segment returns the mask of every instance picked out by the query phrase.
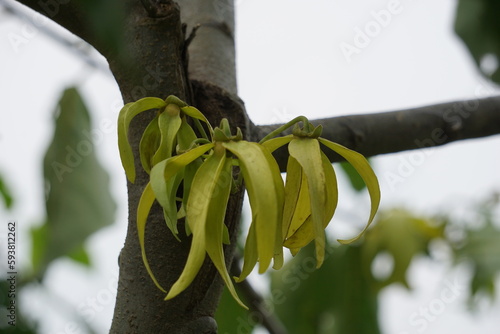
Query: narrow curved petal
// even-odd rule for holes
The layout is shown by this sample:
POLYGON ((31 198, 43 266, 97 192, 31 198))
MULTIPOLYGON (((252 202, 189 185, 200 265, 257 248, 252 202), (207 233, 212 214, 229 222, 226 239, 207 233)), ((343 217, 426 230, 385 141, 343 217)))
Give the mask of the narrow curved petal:
POLYGON ((158 125, 158 121, 159 115, 157 115, 148 125, 143 133, 139 146, 140 158, 143 169, 149 174, 153 165, 153 158, 160 144, 161 139, 161 135, 160 130, 158 125))
POLYGON ((273 152, 280 147, 281 147, 287 144, 293 139, 293 135, 288 135, 286 136, 273 138, 265 141, 266 142, 261 143, 261 145, 267 148, 271 153, 273 152))
POLYGON ((225 159, 225 152, 224 155, 224 160, 221 160, 222 170, 216 172, 217 179, 213 194, 211 198, 207 214, 205 218, 206 222, 205 239, 207 253, 223 279, 229 291, 235 300, 242 306, 248 309, 240 299, 237 294, 225 263, 225 258, 223 248, 224 238, 229 239, 227 228, 224 222, 228 200, 230 195, 232 179, 232 164, 230 159, 225 159))
POLYGON ((220 150, 216 148, 216 152, 208 157, 198 170, 194 178, 190 196, 187 204, 186 215, 186 222, 189 226, 193 235, 190 252, 185 267, 179 278, 173 285, 166 298, 171 299, 187 288, 197 275, 203 263, 207 252, 221 275, 230 289, 238 299, 228 275, 222 250, 223 228, 225 213, 231 185, 231 173, 226 170, 232 166, 226 163, 225 149, 220 150), (225 169, 230 178, 225 185, 221 176, 225 169))
POLYGON ((155 197, 150 183, 148 183, 145 188, 140 198, 137 210, 137 224, 138 234, 141 251, 142 258, 147 271, 156 286, 162 291, 166 293, 166 290, 163 289, 156 279, 150 267, 146 256, 145 247, 145 230, 148 216, 151 208, 155 200, 155 197))
POLYGON ((370 165, 364 156, 341 145, 334 143, 323 138, 319 138, 319 141, 324 145, 331 149, 346 159, 357 171, 365 183, 371 199, 371 209, 368 221, 365 227, 356 237, 345 240, 338 240, 340 243, 345 244, 351 243, 359 239, 369 226, 371 223, 379 207, 381 195, 378 180, 370 165))
POLYGON ((171 115, 166 112, 164 112, 159 115, 158 122, 159 128, 161 135, 161 139, 160 144, 153 158, 153 165, 163 160, 171 157, 173 152, 178 130, 181 126, 182 121, 179 115, 171 115))
POLYGON ((258 260, 257 238, 256 233, 256 229, 255 224, 251 224, 249 229, 244 248, 243 261, 243 267, 241 273, 239 277, 235 277, 236 282, 242 282, 252 271, 256 264, 258 260))
POLYGON ((315 239, 315 247, 317 263, 318 268, 324 258, 324 254, 326 242, 325 234, 323 225, 325 220, 326 195, 325 174, 323 167, 320 148, 318 140, 309 138, 299 138, 291 141, 288 147, 290 156, 294 157, 301 166, 307 180, 310 200, 311 214, 315 239))
POLYGON ((274 256, 275 252, 276 234, 282 234, 282 229, 281 225, 284 196, 284 186, 278 166, 268 149, 256 143, 247 142, 248 141, 235 141, 223 142, 222 145, 237 157, 240 162, 240 166, 248 193, 250 203, 252 210, 252 224, 255 224, 255 229, 259 262, 259 273, 265 272, 274 256))
MULTIPOLYGON (((338 192, 336 176, 332 165, 324 153, 322 151, 321 153, 323 168, 325 172, 326 195, 325 218, 324 216, 323 228, 326 228, 334 215, 338 201, 338 192)), ((292 254, 296 254, 300 248, 304 247, 310 242, 315 239, 315 234, 311 216, 309 216, 303 224, 285 241, 284 246, 288 248, 292 251, 292 254)), ((318 260, 318 265, 320 265, 324 258, 322 255, 318 260)))
POLYGON ((168 190, 168 181, 180 170, 212 148, 215 144, 211 143, 200 146, 181 154, 162 161, 155 165, 151 170, 150 179, 151 185, 156 197, 161 206, 167 209, 170 192, 168 190))
POLYGON ((133 118, 141 112, 153 109, 158 109, 166 106, 166 102, 158 98, 148 97, 139 100, 135 102, 126 104, 120 111, 118 119, 118 137, 119 151, 122 163, 128 179, 132 184, 135 180, 135 175, 134 159, 132 149, 128 140, 128 132, 130 123, 133 118))
POLYGON ((194 118, 202 121, 207 124, 208 127, 211 135, 213 134, 213 129, 211 125, 205 116, 196 108, 192 106, 185 106, 187 107, 182 107, 181 109, 184 113, 192 118, 194 118))

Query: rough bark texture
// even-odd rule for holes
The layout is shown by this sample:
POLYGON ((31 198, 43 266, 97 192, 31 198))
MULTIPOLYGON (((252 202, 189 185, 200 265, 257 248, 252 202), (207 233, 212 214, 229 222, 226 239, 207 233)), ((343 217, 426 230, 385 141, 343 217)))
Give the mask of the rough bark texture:
MULTIPOLYGON (((230 118, 233 125, 238 126, 246 133, 249 127, 242 103, 219 86, 225 86, 234 93, 236 87, 225 83, 235 80, 224 80, 223 76, 213 78, 217 86, 208 82, 208 77, 198 74, 202 81, 193 81, 193 86, 189 85, 186 71, 187 57, 185 41, 178 8, 172 3, 158 4, 151 2, 148 12, 139 7, 129 17, 125 35, 132 66, 129 60, 124 63, 109 62, 126 102, 146 96, 164 96, 174 94, 188 101, 203 111, 213 124, 218 124, 223 117, 230 118)), ((141 173, 134 184, 128 184, 129 194, 129 226, 126 241, 120 257, 120 278, 114 318, 111 333, 216 333, 217 327, 213 318, 223 286, 220 277, 208 258, 197 277, 188 289, 171 301, 163 301, 164 295, 155 287, 144 268, 140 254, 135 220, 137 203, 143 188, 148 181, 146 173, 141 173)), ((157 207, 152 210, 146 231, 147 252, 151 267, 159 282, 167 289, 177 280, 183 270, 190 247, 190 239, 183 236, 181 244, 175 240, 164 224, 161 208, 157 207)), ((229 266, 231 261, 241 209, 243 195, 241 191, 231 197, 227 212, 226 220, 232 239, 233 247, 226 248, 226 257, 229 266)), ((130 139, 137 155, 137 148, 142 132, 153 115, 144 115, 131 124, 130 139)), ((140 160, 136 158, 136 170, 140 170, 140 160)), ((208 71, 212 66, 210 62, 205 65, 208 71)), ((192 47, 200 37, 195 36, 192 47)), ((196 59, 196 52, 191 51, 192 57, 196 59)), ((186 10, 196 12, 193 7, 186 10)), ((212 33, 219 34, 215 28, 212 33)), ((234 52, 228 56, 235 57, 234 52)))
MULTIPOLYGON (((123 49, 110 46, 97 30, 91 28, 93 21, 99 20, 84 10, 85 1, 23 0, 20 2, 49 17, 91 44, 108 59, 125 101, 130 102, 146 96, 166 97, 172 93, 203 111, 215 126, 224 117, 229 118, 232 126, 239 126, 247 138, 257 139, 277 125, 255 127, 247 118, 242 102, 237 98, 234 49, 234 11, 232 0, 184 0, 176 2, 165 0, 129 0, 112 2, 126 9, 116 17, 122 35, 123 49), (187 71, 186 37, 196 25, 201 25, 189 48, 189 77, 187 71)), ((135 184, 128 184, 129 206, 129 223, 127 236, 120 258, 120 274, 117 299, 111 333, 208 333, 216 333, 217 329, 213 316, 222 290, 222 282, 208 258, 193 284, 178 297, 166 302, 163 293, 157 289, 149 277, 142 263, 135 219, 138 200, 148 179, 136 158, 137 177, 135 184)), ((456 140, 492 135, 500 132, 500 97, 469 102, 459 102, 390 113, 341 117, 319 120, 324 126, 324 137, 359 151, 367 156, 447 143, 456 140)), ((190 246, 189 238, 183 237, 180 243, 174 239, 165 225, 160 207, 153 207, 146 231, 146 247, 151 266, 159 282, 168 289, 182 272, 190 246)), ((225 248, 228 265, 232 260, 243 195, 241 191, 231 197, 226 219, 232 239, 231 247, 225 248)), ((152 113, 143 113, 131 123, 129 139, 137 159, 137 147, 144 129, 152 118, 152 113)), ((277 156, 283 167, 287 157, 282 150, 277 156)), ((332 155, 332 161, 338 158, 332 155)))

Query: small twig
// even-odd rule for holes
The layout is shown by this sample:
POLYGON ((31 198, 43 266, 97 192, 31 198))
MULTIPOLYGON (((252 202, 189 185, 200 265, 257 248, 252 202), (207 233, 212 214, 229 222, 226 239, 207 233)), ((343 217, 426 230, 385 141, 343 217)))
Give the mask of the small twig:
MULTIPOLYGON (((251 285, 247 279, 236 285, 237 290, 243 295, 249 306, 251 312, 255 312, 259 314, 262 321, 261 325, 265 327, 270 334, 287 334, 288 332, 280 320, 272 313, 267 308, 263 298, 251 285)), ((239 263, 240 261, 240 256, 236 253, 230 269, 232 276, 241 276, 241 271, 239 263)))
POLYGON ((189 35, 186 39, 185 41, 184 48, 187 49, 195 37, 197 31, 201 26, 200 24, 196 24, 192 29, 189 35))

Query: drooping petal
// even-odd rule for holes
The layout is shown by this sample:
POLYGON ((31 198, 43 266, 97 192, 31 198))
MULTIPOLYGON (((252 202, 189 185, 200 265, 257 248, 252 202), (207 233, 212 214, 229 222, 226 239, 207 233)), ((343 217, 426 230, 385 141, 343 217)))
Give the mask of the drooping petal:
MULTIPOLYGON (((224 223, 225 210, 227 203, 212 203, 213 200, 220 201, 227 197, 227 185, 221 184, 221 175, 226 165, 226 156, 224 148, 216 148, 216 152, 207 158, 198 170, 194 178, 190 196, 187 204, 186 213, 186 222, 189 226, 193 236, 191 247, 186 264, 183 271, 178 279, 173 285, 165 299, 170 299, 176 296, 187 288, 195 278, 201 267, 205 258, 207 250, 210 249, 210 253, 213 257, 212 260, 223 277, 224 278, 228 277, 227 272, 223 276, 221 260, 224 264, 224 260, 219 257, 218 246, 222 251, 222 226, 216 226, 224 223), (216 209, 214 205, 223 206, 216 209), (216 214, 220 216, 208 216, 211 214, 216 214), (206 237, 208 232, 211 237, 206 237), (212 231, 209 231, 209 223, 212 231)), ((230 189, 230 179, 229 181, 229 191, 230 189)))
MULTIPOLYGON (((174 149, 175 142, 177 137, 177 133, 181 125, 182 121, 179 115, 173 115, 165 111, 159 115, 158 122, 161 135, 161 139, 160 144, 153 158, 153 165, 163 160, 171 157, 174 149)), ((170 105, 166 108, 172 107, 171 106, 175 108, 177 106, 170 105)))
POLYGON ((120 111, 118 119, 118 138, 119 150, 122 163, 127 176, 128 180, 133 183, 136 175, 134 164, 134 159, 132 149, 128 140, 128 132, 130 123, 133 118, 141 112, 153 109, 158 109, 166 106, 166 102, 158 98, 148 97, 139 100, 135 102, 126 104, 120 111))
POLYGON ((323 167, 319 143, 317 139, 307 138, 298 138, 291 141, 288 147, 290 156, 294 157, 301 166, 307 180, 309 192, 312 220, 315 239, 315 247, 317 263, 318 268, 322 264, 326 243, 324 228, 326 199, 325 174, 323 167))
MULTIPOLYGON (((323 168, 325 172, 326 196, 325 216, 323 224, 323 228, 326 228, 333 216, 337 206, 338 200, 338 193, 336 176, 332 165, 324 153, 321 153, 322 158, 323 168)), ((296 254, 300 248, 304 247, 310 242, 315 239, 315 234, 311 216, 309 216, 303 224, 285 241, 284 246, 290 248, 292 254, 296 254)))
POLYGON ((378 180, 370 165, 364 156, 341 145, 327 140, 323 138, 319 138, 319 141, 324 145, 331 149, 346 159, 356 170, 358 172, 365 183, 371 199, 371 207, 369 219, 365 227, 356 237, 345 240, 338 240, 340 243, 345 244, 351 243, 359 239, 369 226, 371 223, 378 209, 380 201, 380 189, 378 180))
POLYGON ((241 273, 239 277, 235 277, 236 282, 242 282, 252 271, 256 264, 258 260, 257 238, 256 233, 256 228, 255 224, 251 224, 249 229, 244 248, 243 261, 243 267, 241 273))
POLYGON ((157 199, 161 206, 168 209, 168 194, 171 194, 168 190, 168 182, 177 172, 212 148, 215 144, 211 143, 200 146, 181 154, 162 161, 157 164, 152 168, 150 176, 151 184, 152 188, 157 199))
MULTIPOLYGON (((304 224, 307 219, 311 217, 311 202, 309 188, 306 175, 303 171, 303 169, 296 159, 291 156, 289 158, 289 163, 287 166, 287 183, 291 182, 299 184, 296 186, 295 202, 294 206, 290 205, 291 216, 288 228, 285 237, 288 238, 292 235, 304 224), (294 177, 295 173, 295 179, 291 179, 294 177)), ((287 185, 285 187, 286 190, 287 185)))
POLYGON ((206 222, 205 236, 206 250, 208 254, 224 281, 231 294, 240 305, 247 308, 239 298, 236 292, 230 276, 227 269, 223 249, 223 245, 225 237, 229 242, 229 237, 226 225, 224 223, 227 205, 231 189, 232 175, 232 164, 230 159, 225 159, 221 172, 217 171, 218 177, 217 183, 210 201, 209 207, 205 218, 206 222))
POLYGON ((268 267, 275 254, 276 233, 282 234, 281 222, 284 198, 284 188, 278 165, 272 156, 268 149, 256 143, 247 142, 248 141, 236 141, 222 142, 222 145, 234 154, 240 160, 240 166, 248 193, 250 203, 252 210, 252 224, 255 224, 255 229, 259 262, 259 272, 263 273, 268 267))
POLYGON ((293 139, 293 135, 286 135, 288 136, 278 137, 267 140, 260 145, 262 145, 268 149, 271 153, 273 152, 280 147, 281 147, 287 144, 293 139))
POLYGON ((192 106, 185 106, 187 107, 182 107, 181 109, 184 113, 192 118, 200 120, 207 124, 208 127, 211 135, 213 134, 213 129, 211 125, 205 116, 196 108, 192 106))
POLYGON ((148 216, 151 208, 155 200, 155 197, 150 183, 148 183, 145 188, 140 198, 137 210, 137 224, 138 234, 141 251, 142 258, 147 271, 149 275, 157 287, 162 291, 166 293, 166 290, 163 289, 156 279, 150 267, 146 256, 145 247, 145 230, 148 216))

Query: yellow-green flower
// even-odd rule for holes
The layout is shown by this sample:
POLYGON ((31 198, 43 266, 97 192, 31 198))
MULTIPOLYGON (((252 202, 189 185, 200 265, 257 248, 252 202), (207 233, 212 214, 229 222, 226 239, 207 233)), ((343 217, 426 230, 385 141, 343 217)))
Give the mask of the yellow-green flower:
POLYGON ((186 205, 186 222, 193 237, 186 265, 181 275, 168 292, 166 299, 173 298, 188 287, 199 271, 207 254, 211 259, 235 299, 243 306, 237 295, 225 264, 223 249, 223 243, 229 241, 224 220, 233 178, 233 164, 239 165, 248 192, 252 213, 252 223, 245 247, 243 271, 238 280, 244 279, 259 261, 259 273, 265 272, 274 258, 275 267, 279 267, 283 263, 282 242, 282 213, 284 197, 284 185, 276 162, 269 151, 260 144, 241 140, 241 134, 230 136, 227 121, 223 121, 221 127, 214 130, 215 140, 211 143, 193 148, 181 154, 166 159, 156 164, 151 170, 150 181, 139 203, 137 223, 142 254, 146 268, 155 283, 162 291, 166 292, 156 280, 150 268, 145 254, 144 241, 145 226, 150 209, 155 199, 166 209, 171 210, 169 202, 179 184, 173 182, 190 164, 208 154, 206 158, 197 170, 192 181, 186 205))
POLYGON ((142 256, 146 269, 156 286, 166 293, 166 299, 174 298, 192 283, 208 255, 236 301, 246 308, 237 295, 224 258, 223 246, 231 241, 225 221, 226 209, 231 192, 243 180, 247 189, 252 213, 252 220, 245 243, 242 273, 235 281, 243 281, 259 262, 259 273, 264 273, 273 261, 273 268, 278 269, 283 265, 283 246, 289 248, 294 256, 302 247, 314 240, 318 267, 324 262, 326 237, 324 230, 331 220, 337 207, 338 195, 336 176, 332 165, 321 149, 325 146, 342 156, 357 170, 366 184, 371 200, 371 209, 367 225, 359 235, 349 240, 339 240, 342 244, 356 241, 371 223, 378 208, 380 200, 380 192, 377 179, 367 160, 360 154, 320 137, 322 129, 320 125, 314 129, 305 117, 299 117, 274 131, 258 143, 245 141, 239 128, 232 136, 227 119, 222 120, 220 127, 213 129, 203 114, 174 96, 170 96, 165 100, 154 98, 145 98, 126 105, 121 110, 118 121, 118 135, 121 160, 129 181, 134 182, 136 173, 132 151, 127 137, 130 123, 135 116, 144 111, 155 109, 157 114, 144 131, 139 147, 140 158, 143 169, 150 174, 150 181, 144 189, 137 210, 137 227, 142 256), (145 251, 145 228, 150 210, 155 201, 162 206, 167 226, 179 240, 178 219, 185 218, 186 235, 192 235, 191 247, 185 267, 180 276, 167 292, 156 279, 148 263, 145 251), (289 156, 285 186, 281 177, 278 165, 271 153, 282 145, 288 145, 289 156), (272 138, 294 124, 293 135, 272 138), (239 167, 239 176, 234 180, 235 166, 239 167), (176 198, 181 191, 183 198, 176 198), (304 123, 301 129, 298 122, 304 123))
POLYGON ((321 266, 324 260, 326 243, 324 230, 334 215, 338 200, 338 194, 336 176, 332 165, 321 149, 321 145, 328 147, 346 159, 358 172, 366 184, 371 200, 371 210, 367 225, 359 235, 349 240, 338 240, 342 243, 350 243, 358 239, 370 225, 378 209, 380 198, 380 191, 378 181, 368 162, 362 155, 343 146, 320 137, 321 131, 321 125, 313 129, 306 119, 303 130, 296 126, 292 135, 270 139, 265 138, 261 143, 272 151, 288 143, 289 158, 287 166, 287 176, 285 188, 285 199, 283 219, 283 245, 291 250, 294 255, 303 247, 313 240, 315 241, 317 267, 321 266))

